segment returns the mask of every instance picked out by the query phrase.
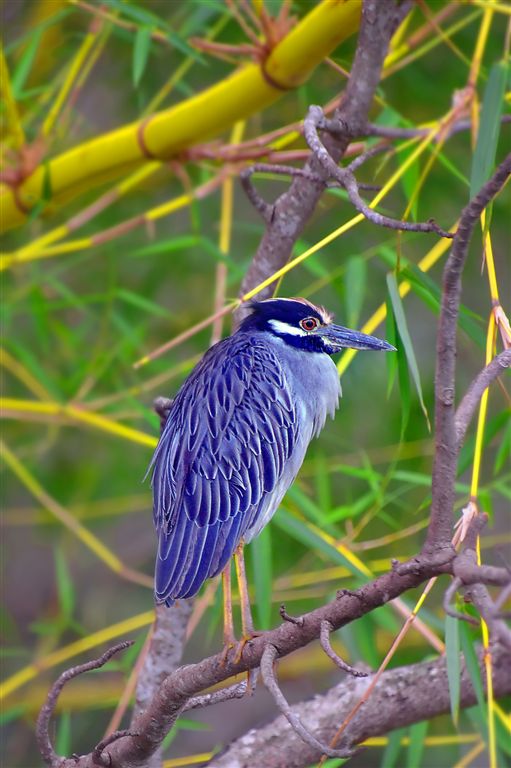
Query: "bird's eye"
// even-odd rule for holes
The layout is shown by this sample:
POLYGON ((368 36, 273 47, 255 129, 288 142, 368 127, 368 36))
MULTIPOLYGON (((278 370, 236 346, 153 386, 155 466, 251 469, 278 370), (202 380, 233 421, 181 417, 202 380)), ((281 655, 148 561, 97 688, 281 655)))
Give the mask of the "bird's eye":
POLYGON ((314 317, 308 317, 300 321, 300 325, 303 330, 307 331, 311 331, 317 328, 320 324, 318 319, 314 317))

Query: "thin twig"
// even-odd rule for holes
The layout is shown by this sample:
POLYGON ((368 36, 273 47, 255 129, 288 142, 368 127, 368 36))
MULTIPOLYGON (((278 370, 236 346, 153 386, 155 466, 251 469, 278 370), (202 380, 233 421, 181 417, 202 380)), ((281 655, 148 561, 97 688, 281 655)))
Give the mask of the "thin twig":
POLYGON ((52 766, 59 758, 52 745, 49 733, 50 722, 60 694, 67 683, 74 678, 89 671, 101 668, 117 653, 133 645, 133 641, 124 641, 109 649, 98 658, 71 668, 63 672, 52 686, 41 709, 37 720, 36 731, 36 737, 41 756, 48 766, 52 766))
POLYGON ((327 620, 321 621, 320 638, 320 643, 322 648, 328 657, 341 669, 354 677, 367 677, 369 673, 359 670, 345 662, 334 650, 330 641, 330 635, 333 630, 332 625, 327 620))
POLYGON ((304 620, 303 616, 295 617, 289 614, 286 610, 285 604, 281 604, 279 611, 281 617, 284 621, 297 625, 295 626, 303 627, 304 623, 304 620))
MULTIPOLYGON (((454 235, 438 226, 433 220, 426 222, 410 222, 391 218, 379 213, 368 206, 360 196, 358 184, 352 171, 355 162, 351 164, 352 168, 348 167, 344 168, 339 167, 321 140, 318 133, 318 127, 332 122, 325 121, 322 109, 318 106, 312 105, 304 121, 304 135, 308 145, 315 155, 329 177, 335 179, 346 191, 353 206, 369 220, 376 225, 398 230, 427 233, 434 232, 445 238, 452 238, 454 235)), ((346 133, 350 128, 343 123, 342 132, 346 133)))
POLYGON ((247 692, 248 688, 248 683, 246 679, 241 682, 214 692, 213 692, 190 698, 182 711, 188 711, 194 709, 202 708, 234 699, 243 698, 247 692))
POLYGON ((488 386, 508 368, 511 366, 511 349, 507 349, 498 354, 475 378, 470 385, 459 405, 455 415, 455 426, 457 449, 459 451, 463 443, 467 428, 476 410, 482 395, 488 386))
POLYGON ((266 687, 271 694, 277 706, 281 712, 287 719, 291 726, 308 745, 329 757, 333 757, 344 758, 352 756, 355 752, 351 749, 331 749, 327 744, 323 744, 307 730, 300 719, 293 711, 284 696, 278 684, 274 670, 274 664, 279 652, 272 644, 266 646, 261 659, 261 673, 263 681, 266 687))
POLYGON ((456 593, 463 583, 459 577, 455 577, 451 582, 444 595, 443 602, 443 607, 446 614, 456 619, 465 621, 475 626, 479 625, 478 621, 470 615, 461 613, 452 607, 452 602, 456 593))

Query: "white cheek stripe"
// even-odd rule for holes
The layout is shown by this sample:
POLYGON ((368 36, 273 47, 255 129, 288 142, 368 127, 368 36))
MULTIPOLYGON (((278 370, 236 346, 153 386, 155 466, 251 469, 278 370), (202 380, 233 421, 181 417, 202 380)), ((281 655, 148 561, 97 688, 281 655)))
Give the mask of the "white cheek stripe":
POLYGON ((275 319, 272 319, 268 322, 277 333, 303 337, 307 335, 307 332, 300 328, 275 319))

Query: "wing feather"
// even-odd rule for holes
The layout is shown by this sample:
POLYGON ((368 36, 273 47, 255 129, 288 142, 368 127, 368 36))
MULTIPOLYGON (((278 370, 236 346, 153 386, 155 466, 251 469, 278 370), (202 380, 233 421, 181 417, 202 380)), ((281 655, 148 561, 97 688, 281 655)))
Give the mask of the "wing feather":
POLYGON ((296 412, 286 385, 285 375, 277 356, 261 335, 236 334, 209 350, 184 384, 175 399, 151 464, 155 525, 159 539, 155 579, 156 599, 170 603, 177 598, 194 596, 206 579, 215 575, 226 565, 241 538, 263 518, 274 512, 271 494, 278 487, 282 490, 281 477, 296 444, 296 412))

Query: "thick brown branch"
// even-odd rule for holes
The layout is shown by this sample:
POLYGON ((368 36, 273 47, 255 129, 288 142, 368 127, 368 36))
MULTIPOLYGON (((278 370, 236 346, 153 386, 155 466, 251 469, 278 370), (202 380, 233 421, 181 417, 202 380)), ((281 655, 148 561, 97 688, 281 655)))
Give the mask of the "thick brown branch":
MULTIPOLYGON (((447 713, 450 707, 446 660, 443 656, 438 659, 384 672, 370 698, 348 727, 345 745, 359 744, 366 738, 385 734, 394 729, 447 713)), ((279 716, 269 724, 257 729, 253 729, 231 744, 224 752, 209 763, 210 768, 252 768, 256 763, 267 768, 281 768, 284 755, 286 768, 301 768, 316 763, 321 755, 302 741, 283 716, 279 716)), ((325 694, 294 706, 292 711, 324 742, 329 743, 339 724, 361 698, 371 681, 370 677, 365 679, 345 679, 325 694)), ((503 649, 496 649, 493 655, 494 678, 493 682, 495 695, 499 697, 511 693, 511 653, 503 649)), ((460 701, 462 708, 476 704, 476 697, 468 674, 462 662, 460 701)), ((481 665, 481 678, 486 679, 481 665)))
POLYGON ((448 546, 452 535, 452 514, 454 502, 454 486, 457 458, 457 442, 454 410, 455 388, 456 333, 461 290, 461 276, 473 230, 483 210, 499 192, 511 173, 511 153, 499 166, 491 178, 463 210, 450 254, 444 269, 442 299, 437 338, 435 389, 435 454, 433 468, 431 518, 425 547, 429 551, 448 546))

